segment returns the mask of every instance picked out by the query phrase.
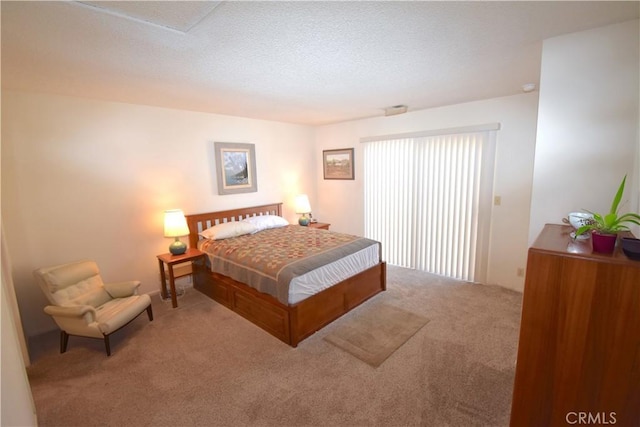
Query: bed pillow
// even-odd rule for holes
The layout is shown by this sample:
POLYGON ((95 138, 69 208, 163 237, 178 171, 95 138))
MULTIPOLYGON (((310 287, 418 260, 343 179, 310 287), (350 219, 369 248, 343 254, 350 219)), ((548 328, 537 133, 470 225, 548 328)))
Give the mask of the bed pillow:
POLYGON ((232 222, 222 223, 211 227, 199 233, 199 235, 207 239, 214 240, 218 240, 235 237, 247 234, 251 234, 256 232, 256 227, 251 223, 240 221, 234 221, 232 222))
POLYGON ((246 218, 241 221, 253 225, 255 229, 254 233, 264 230, 268 229, 282 227, 290 224, 283 218, 279 216, 275 215, 260 215, 246 218))

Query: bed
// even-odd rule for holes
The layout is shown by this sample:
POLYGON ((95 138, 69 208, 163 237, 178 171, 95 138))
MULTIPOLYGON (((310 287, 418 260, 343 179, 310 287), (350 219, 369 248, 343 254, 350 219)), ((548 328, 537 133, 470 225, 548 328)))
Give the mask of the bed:
MULTIPOLYGON (((386 290, 386 264, 381 260, 379 251, 374 265, 352 275, 329 287, 298 301, 299 297, 290 302, 282 297, 261 292, 229 276, 211 271, 211 257, 206 264, 194 264, 194 288, 240 315, 294 348, 303 340, 331 322, 380 292, 386 290)), ((255 216, 270 215, 282 216, 282 203, 185 216, 190 230, 189 243, 192 248, 200 248, 203 244, 201 232, 217 224, 238 221, 255 216)), ((301 227, 296 225, 289 228, 301 227)), ((325 233, 332 232, 320 230, 325 233)))

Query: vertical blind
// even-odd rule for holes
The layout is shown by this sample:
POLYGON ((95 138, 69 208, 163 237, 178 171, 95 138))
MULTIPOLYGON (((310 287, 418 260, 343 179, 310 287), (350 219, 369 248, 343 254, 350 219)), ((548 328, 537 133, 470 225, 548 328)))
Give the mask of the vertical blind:
POLYGON ((483 282, 485 278, 492 190, 495 137, 495 130, 453 134, 401 137, 367 142, 364 147, 365 236, 382 242, 383 258, 391 264, 430 272, 463 280, 483 282))

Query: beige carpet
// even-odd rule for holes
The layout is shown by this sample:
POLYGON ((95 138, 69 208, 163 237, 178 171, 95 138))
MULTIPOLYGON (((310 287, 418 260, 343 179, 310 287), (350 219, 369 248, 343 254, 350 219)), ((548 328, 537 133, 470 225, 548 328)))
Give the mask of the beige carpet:
POLYGON ((513 383, 522 294, 492 286, 470 285, 411 270, 388 266, 387 291, 378 295, 305 340, 293 349, 226 308, 190 288, 176 309, 154 297, 154 322, 142 316, 112 336, 112 357, 105 356, 103 341, 70 337, 68 353, 59 354, 57 331, 38 337, 30 342, 33 363, 28 372, 40 426, 139 426, 143 427, 222 426, 320 426, 441 427, 508 426, 513 383), (375 369, 323 339, 369 309, 382 304, 401 308, 430 321, 375 369))
POLYGON ((397 307, 386 304, 378 304, 368 306, 357 311, 354 316, 345 320, 339 319, 337 328, 323 339, 374 367, 378 367, 394 352, 425 325, 429 321, 423 317, 397 307))

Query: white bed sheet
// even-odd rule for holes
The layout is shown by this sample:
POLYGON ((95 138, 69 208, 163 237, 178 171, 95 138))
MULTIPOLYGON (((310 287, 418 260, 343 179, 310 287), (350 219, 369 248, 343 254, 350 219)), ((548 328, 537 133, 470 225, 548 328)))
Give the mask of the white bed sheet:
POLYGON ((366 270, 378 264, 380 255, 379 252, 379 245, 376 243, 357 252, 300 276, 295 277, 290 283, 288 300, 290 304, 295 304, 354 275, 366 270))

